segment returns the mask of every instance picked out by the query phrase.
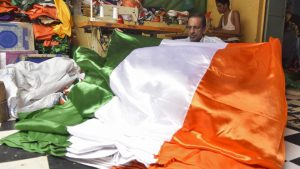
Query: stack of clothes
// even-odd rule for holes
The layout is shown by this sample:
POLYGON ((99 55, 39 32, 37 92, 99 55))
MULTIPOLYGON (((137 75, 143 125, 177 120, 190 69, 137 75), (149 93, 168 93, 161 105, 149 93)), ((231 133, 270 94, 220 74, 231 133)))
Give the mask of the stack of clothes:
POLYGON ((6 21, 27 22, 32 23, 35 41, 35 47, 40 53, 55 54, 69 54, 71 31, 72 21, 70 11, 68 5, 62 0, 25 0, 27 1, 19 0, 0 0, 0 21, 6 21))

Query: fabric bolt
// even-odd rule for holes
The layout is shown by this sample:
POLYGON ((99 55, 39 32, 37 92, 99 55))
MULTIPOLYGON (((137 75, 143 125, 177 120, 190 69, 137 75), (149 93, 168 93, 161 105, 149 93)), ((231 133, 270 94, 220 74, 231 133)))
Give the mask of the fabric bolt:
POLYGON ((46 152, 54 155, 65 156, 70 160, 98 168, 145 168, 158 169, 162 168, 193 169, 249 168, 254 169, 258 168, 279 169, 283 167, 285 152, 283 141, 283 134, 287 117, 285 95, 284 75, 281 67, 280 42, 276 38, 264 43, 239 43, 235 44, 217 43, 197 43, 177 41, 162 41, 158 39, 129 35, 114 31, 109 47, 106 59, 102 58, 85 48, 80 48, 75 51, 75 61, 86 74, 86 78, 71 89, 69 99, 64 105, 29 113, 20 113, 20 120, 15 126, 22 131, 1 140, 4 144, 14 147, 19 147, 32 152, 46 152))
POLYGON ((18 112, 29 112, 41 109, 42 108, 51 107, 59 101, 60 94, 54 94, 65 87, 73 83, 74 80, 78 78, 80 73, 79 67, 75 64, 73 60, 67 58, 61 57, 56 57, 43 62, 38 64, 33 62, 22 61, 15 64, 7 65, 5 69, 0 70, 1 78, 7 87, 6 89, 8 94, 8 104, 11 116, 18 117, 18 112))

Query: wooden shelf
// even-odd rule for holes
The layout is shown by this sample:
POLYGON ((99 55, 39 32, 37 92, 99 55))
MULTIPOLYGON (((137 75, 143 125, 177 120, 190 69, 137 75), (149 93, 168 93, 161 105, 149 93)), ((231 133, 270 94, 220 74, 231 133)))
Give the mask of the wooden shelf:
POLYGON ((214 36, 219 38, 223 40, 225 40, 231 37, 233 37, 233 35, 231 34, 217 33, 213 32, 215 33, 207 32, 206 31, 205 35, 210 36, 214 36))
POLYGON ((102 21, 85 21, 77 24, 77 26, 81 28, 88 27, 95 27, 112 28, 116 28, 123 29, 134 30, 146 33, 162 34, 165 33, 182 33, 184 32, 184 28, 179 28, 168 26, 154 26, 136 25, 131 25, 115 23, 111 23, 102 21))

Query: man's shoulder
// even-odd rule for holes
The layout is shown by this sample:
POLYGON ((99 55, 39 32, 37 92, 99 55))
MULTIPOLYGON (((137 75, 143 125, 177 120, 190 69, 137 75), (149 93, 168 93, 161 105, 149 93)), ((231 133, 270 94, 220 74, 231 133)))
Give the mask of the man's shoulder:
POLYGON ((224 41, 217 37, 209 36, 204 36, 202 40, 203 43, 226 43, 224 41))
POLYGON ((174 40, 181 41, 190 42, 190 38, 188 37, 186 38, 176 39, 174 40))

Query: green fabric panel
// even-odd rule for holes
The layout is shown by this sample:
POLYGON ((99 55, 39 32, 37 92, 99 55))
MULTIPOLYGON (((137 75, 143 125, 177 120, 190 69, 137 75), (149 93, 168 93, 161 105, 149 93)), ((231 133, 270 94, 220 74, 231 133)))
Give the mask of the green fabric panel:
POLYGON ((67 140, 69 136, 67 132, 67 126, 79 124, 92 117, 94 113, 100 106, 105 104, 114 96, 109 87, 109 76, 114 68, 134 49, 149 46, 158 46, 162 40, 135 35, 129 35, 119 32, 114 32, 111 39, 106 59, 101 57, 96 53, 90 49, 79 47, 74 53, 74 59, 84 72, 85 72, 86 76, 84 80, 76 84, 71 90, 69 96, 69 100, 63 105, 57 105, 52 108, 26 113, 19 113, 19 121, 17 122, 15 127, 21 131, 17 133, 2 139, 0 142, 12 147, 23 148, 25 151, 51 154, 57 156, 65 156, 66 150, 70 143, 67 140))
POLYGON ((207 0, 144 0, 143 3, 143 7, 147 8, 148 7, 164 8, 167 10, 174 10, 185 11, 187 10, 193 13, 198 13, 202 14, 206 12, 207 0))
POLYGON ((11 147, 17 148, 21 148, 29 152, 35 152, 45 154, 43 153, 50 154, 51 154, 55 156, 64 156, 66 152, 66 148, 71 144, 67 141, 68 137, 68 136, 53 134, 48 133, 30 132, 21 131, 12 135, 11 135, 5 139, 1 140, 1 143, 3 143, 11 147))
POLYGON ((142 36, 138 35, 129 35, 118 31, 114 31, 113 35, 112 35, 108 50, 107 51, 107 60, 105 64, 105 67, 110 70, 107 70, 110 72, 130 53, 135 49, 145 47, 154 46, 158 46, 161 42, 162 39, 155 38, 142 36))
POLYGON ((73 87, 68 96, 71 101, 76 109, 84 118, 88 118, 93 117, 94 112, 102 105, 111 99, 113 95, 110 89, 108 81, 109 74, 102 69, 106 60, 105 58, 101 57, 95 52, 87 48, 79 47, 74 53, 73 57, 75 61, 85 73, 85 78, 82 82, 78 83, 73 87), (89 99, 83 99, 87 97, 89 99))
POLYGON ((81 115, 75 108, 72 103, 73 102, 68 101, 63 105, 57 105, 50 109, 45 109, 29 113, 20 113, 20 120, 15 126, 16 129, 28 131, 33 131, 49 133, 64 134, 68 134, 66 130, 66 126, 77 124, 83 121, 83 119, 81 115))

